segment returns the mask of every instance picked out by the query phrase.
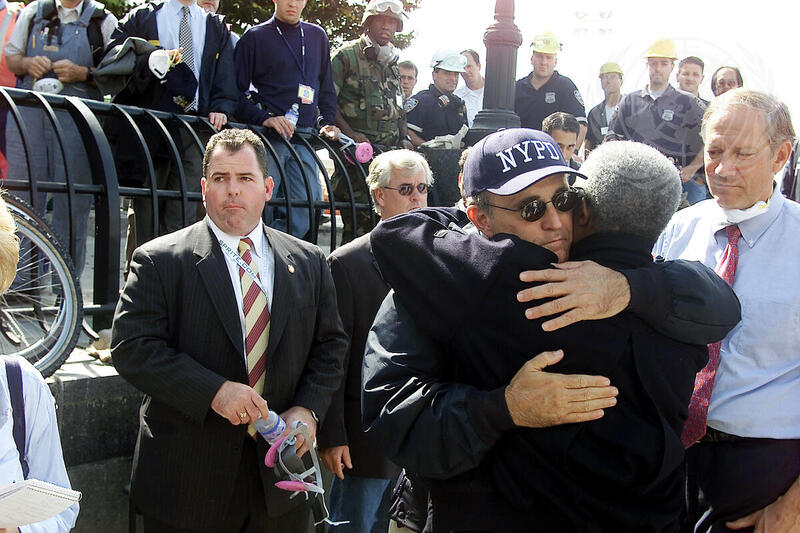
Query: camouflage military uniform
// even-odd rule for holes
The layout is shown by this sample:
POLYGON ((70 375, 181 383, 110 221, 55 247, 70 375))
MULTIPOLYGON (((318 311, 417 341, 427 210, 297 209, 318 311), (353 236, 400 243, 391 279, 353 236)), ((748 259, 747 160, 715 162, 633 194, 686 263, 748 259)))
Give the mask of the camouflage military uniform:
MULTIPOLYGON (((399 124, 404 118, 399 70, 395 61, 388 65, 382 65, 376 60, 369 60, 365 54, 367 43, 364 36, 345 44, 334 53, 331 61, 333 78, 338 96, 338 109, 344 119, 348 122, 352 129, 365 135, 373 145, 380 145, 389 149, 397 147, 400 141, 399 124)), ((356 233, 352 231, 350 212, 342 210, 345 228, 343 243, 371 230, 373 225, 370 214, 367 210, 358 210, 356 233)), ((369 203, 369 194, 360 171, 349 165, 348 171, 353 182, 354 198, 355 203, 369 203)), ((334 193, 337 201, 350 201, 349 194, 343 179, 337 175, 334 179, 334 193)))

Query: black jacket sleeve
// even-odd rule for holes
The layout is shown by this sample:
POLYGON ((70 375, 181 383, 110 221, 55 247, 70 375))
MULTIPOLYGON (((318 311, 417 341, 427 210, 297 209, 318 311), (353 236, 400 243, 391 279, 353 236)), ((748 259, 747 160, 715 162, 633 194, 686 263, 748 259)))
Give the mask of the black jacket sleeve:
POLYGON ((362 419, 365 432, 394 463, 411 471, 430 478, 448 478, 476 467, 501 436, 503 431, 514 427, 506 405, 503 388, 490 391, 482 391, 468 385, 453 383, 448 380, 449 354, 433 339, 423 334, 416 324, 417 317, 412 317, 390 291, 377 315, 367 340, 362 373, 362 419))
POLYGON ((219 36, 217 45, 216 64, 209 94, 208 112, 218 112, 230 117, 234 114, 238 103, 239 97, 236 81, 236 71, 234 61, 234 51, 231 39, 231 33, 222 19, 215 17, 209 20, 209 28, 213 24, 217 29, 219 36))
POLYGON ((709 268, 697 261, 675 260, 671 261, 657 261, 650 265, 638 269, 621 271, 628 281, 631 291, 631 300, 628 308, 659 332, 671 338, 691 344, 709 344, 721 340, 741 320, 741 305, 732 288, 709 268))

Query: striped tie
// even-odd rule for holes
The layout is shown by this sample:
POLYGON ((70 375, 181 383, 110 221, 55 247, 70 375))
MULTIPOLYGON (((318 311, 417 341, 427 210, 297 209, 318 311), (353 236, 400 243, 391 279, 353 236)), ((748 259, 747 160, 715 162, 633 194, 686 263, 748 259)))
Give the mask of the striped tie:
MULTIPOLYGON (((240 266, 239 271, 245 320, 245 330, 246 334, 245 347, 249 385, 259 394, 263 394, 266 366, 266 355, 270 326, 270 316, 266 296, 251 276, 240 266)), ((240 240, 238 251, 245 263, 249 265, 255 275, 259 276, 257 263, 253 259, 250 251, 253 245, 251 238, 245 238, 240 240)), ((247 428, 251 435, 255 435, 255 429, 252 424, 247 428)))
MULTIPOLYGON (((197 79, 197 74, 195 67, 192 32, 189 20, 189 15, 190 11, 188 6, 182 6, 183 16, 180 23, 179 32, 179 45, 182 49, 181 55, 183 60, 180 60, 189 67, 197 79)), ((192 101, 186 109, 191 110, 196 106, 193 98, 192 101)))
MULTIPOLYGON (((690 401, 688 412, 688 417, 682 432, 681 441, 687 449, 701 439, 706 434, 708 411, 717 369, 720 362, 721 340, 708 346, 709 360, 706 366, 697 374, 693 394, 690 401)), ((742 232, 736 224, 726 228, 728 243, 718 264, 715 271, 722 279, 732 286, 738 261, 738 241, 742 232)))

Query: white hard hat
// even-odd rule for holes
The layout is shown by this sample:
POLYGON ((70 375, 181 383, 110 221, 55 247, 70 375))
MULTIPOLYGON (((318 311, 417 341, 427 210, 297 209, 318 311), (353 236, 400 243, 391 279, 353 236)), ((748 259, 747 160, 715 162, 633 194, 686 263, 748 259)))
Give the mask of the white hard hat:
POLYGON ((434 55, 431 62, 431 67, 435 69, 440 69, 460 73, 465 72, 465 68, 467 64, 467 59, 459 51, 444 49, 439 49, 434 55))

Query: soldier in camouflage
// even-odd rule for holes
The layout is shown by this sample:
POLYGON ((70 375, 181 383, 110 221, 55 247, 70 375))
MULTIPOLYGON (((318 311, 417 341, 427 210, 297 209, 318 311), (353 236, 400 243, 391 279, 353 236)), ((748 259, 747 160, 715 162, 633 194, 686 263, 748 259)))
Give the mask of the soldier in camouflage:
MULTIPOLYGON (((384 149, 391 149, 404 146, 407 134, 399 71, 397 65, 398 56, 391 41, 395 33, 403 29, 403 3, 399 0, 371 0, 366 9, 362 21, 365 31, 360 38, 346 43, 334 53, 331 61, 334 84, 338 95, 338 107, 336 123, 343 133, 358 142, 369 142, 384 149)), ((344 226, 343 243, 369 231, 373 225, 371 210, 364 209, 357 212, 357 224, 354 232, 349 211, 342 210, 344 226)), ((347 168, 352 181, 355 202, 369 204, 369 195, 361 172, 351 165, 347 168)), ((337 201, 349 201, 349 192, 342 176, 336 175, 334 181, 334 194, 337 201)))

